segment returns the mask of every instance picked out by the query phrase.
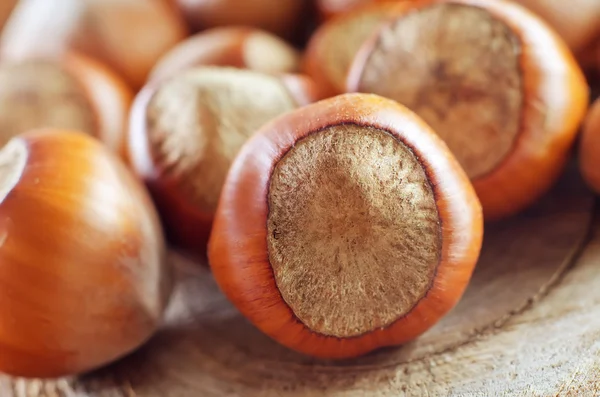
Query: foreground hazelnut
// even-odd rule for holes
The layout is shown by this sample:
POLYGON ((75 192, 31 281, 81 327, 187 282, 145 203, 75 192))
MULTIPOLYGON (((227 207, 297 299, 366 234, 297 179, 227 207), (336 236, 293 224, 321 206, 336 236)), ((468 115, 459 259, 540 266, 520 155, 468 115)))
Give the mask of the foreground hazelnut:
POLYGON ((313 101, 315 88, 310 80, 299 76, 276 77, 256 72, 233 68, 201 67, 187 71, 159 84, 151 85, 141 92, 135 102, 131 117, 129 144, 130 157, 135 171, 147 184, 157 204, 171 241, 177 245, 197 254, 204 255, 214 213, 223 183, 231 162, 244 142, 260 127, 269 120, 296 107, 313 101))
POLYGON ((93 138, 80 133, 50 130, 26 133, 10 141, 0 153, 0 234, 2 243, 0 247, 0 371, 13 375, 28 377, 54 377, 85 372, 106 364, 132 351, 149 338, 158 324, 170 290, 170 277, 165 264, 165 246, 156 213, 144 189, 119 160, 93 138))
POLYGON ((600 99, 597 99, 591 109, 586 120, 583 131, 580 143, 580 166, 583 176, 587 183, 596 193, 600 193, 600 99))
POLYGON ((532 204, 551 187, 563 169, 588 104, 588 88, 582 72, 565 44, 537 17, 518 5, 503 1, 467 0, 418 0, 411 3, 410 9, 398 15, 363 45, 351 68, 346 90, 373 93, 394 99, 417 113, 442 137, 472 180, 482 204, 486 219, 493 220, 514 214, 532 204))
POLYGON ((308 43, 303 61, 303 71, 313 78, 327 96, 333 96, 345 92, 347 75, 354 58, 364 42, 387 20, 393 17, 396 12, 401 12, 406 4, 387 3, 370 5, 360 8, 327 22, 320 26, 308 43))
POLYGON ((205 65, 229 66, 249 69, 265 73, 294 73, 299 71, 299 52, 277 36, 259 29, 244 27, 222 27, 204 31, 183 41, 163 56, 155 66, 151 74, 151 80, 157 80, 167 78, 191 67, 205 65))
POLYGON ((203 29, 221 26, 234 25, 250 26, 266 30, 284 37, 290 37, 295 33, 303 19, 305 9, 308 3, 304 0, 184 0, 176 0, 186 18, 195 30, 203 29))
POLYGON ((124 155, 124 142, 127 117, 133 94, 125 83, 108 68, 86 57, 69 53, 59 60, 35 59, 12 63, 0 63, 0 147, 14 136, 32 129, 49 127, 81 131, 98 138, 114 151, 124 155))
POLYGON ((21 0, 7 24, 0 41, 0 53, 3 59, 18 60, 41 56, 55 56, 73 48, 102 60, 118 71, 136 88, 143 85, 149 72, 160 56, 186 36, 185 24, 172 5, 165 0, 21 0), (42 46, 39 38, 43 38, 42 46))
POLYGON ((303 353, 326 358, 354 357, 384 346, 401 344, 417 337, 433 325, 458 302, 469 280, 480 251, 483 229, 481 207, 468 179, 445 145, 422 120, 396 102, 372 95, 348 94, 319 102, 286 114, 263 127, 243 148, 233 164, 222 192, 209 245, 209 261, 216 280, 223 292, 254 325, 281 344, 303 353))

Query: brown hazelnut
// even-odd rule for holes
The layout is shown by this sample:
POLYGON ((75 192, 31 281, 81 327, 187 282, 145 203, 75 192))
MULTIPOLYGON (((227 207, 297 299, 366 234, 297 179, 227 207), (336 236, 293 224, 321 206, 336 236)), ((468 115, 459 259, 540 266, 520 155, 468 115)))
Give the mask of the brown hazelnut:
POLYGON ((176 0, 180 6, 184 15, 193 28, 197 30, 220 26, 237 25, 250 26, 266 30, 284 37, 293 36, 305 16, 304 12, 308 2, 304 0, 176 0))
POLYGON ((328 19, 338 15, 343 14, 366 5, 377 3, 382 3, 386 2, 390 3, 395 1, 398 2, 403 0, 316 0, 317 9, 322 19, 328 19))
POLYGON ((528 8, 543 18, 565 41, 574 52, 577 53, 589 45, 596 38, 600 37, 600 1, 596 0, 517 0, 517 2, 528 8))
POLYGON ((7 24, 0 40, 0 55, 5 59, 16 61, 39 56, 58 56, 72 48, 102 60, 120 73, 136 88, 143 85, 149 72, 160 56, 186 36, 187 31, 183 20, 173 7, 164 0, 21 0, 7 24))
POLYGON ((365 43, 355 58, 347 80, 347 90, 374 93, 396 100, 417 113, 442 137, 470 177, 481 201, 487 220, 499 219, 519 212, 540 198, 553 184, 563 170, 588 105, 589 90, 582 72, 564 41, 537 16, 523 7, 507 1, 467 0, 415 0, 403 11, 399 12, 365 43))
POLYGON ((150 80, 163 79, 189 68, 202 65, 229 66, 254 70, 265 73, 296 73, 299 69, 300 56, 297 50, 280 38, 268 32, 255 28, 231 26, 210 29, 197 34, 181 42, 162 57, 152 70, 150 80))
POLYGON ((81 131, 99 139, 115 152, 124 155, 125 130, 127 126, 128 114, 133 95, 128 85, 110 69, 98 62, 82 55, 72 53, 64 55, 61 59, 31 59, 20 62, 8 62, 0 63, 0 147, 14 136, 32 129, 45 128, 52 128, 81 131))
POLYGON ((404 4, 386 3, 374 4, 361 7, 324 23, 315 33, 309 41, 303 60, 303 71, 313 78, 327 96, 333 96, 345 92, 347 75, 354 58, 364 42, 387 20, 403 9, 404 4))
POLYGON ((159 326, 171 289, 172 276, 166 260, 166 247, 156 211, 144 187, 118 159, 95 139, 81 133, 51 129, 25 132, 11 140, 0 152, 0 228, 2 239, 0 246, 0 324, 0 371, 16 376, 33 377, 54 377, 84 373, 107 364, 131 352, 147 341, 159 326))
POLYGON ((366 94, 346 94, 321 101, 285 114, 267 124, 245 144, 233 163, 221 196, 210 241, 209 260, 215 278, 221 289, 243 314, 262 331, 285 346, 309 355, 338 359, 358 356, 380 347, 401 344, 416 338, 436 323, 458 302, 467 285, 479 255, 483 231, 481 207, 469 180, 446 146, 424 122, 408 109, 388 99, 366 94))
POLYGON ((283 113, 315 100, 316 89, 311 80, 301 76, 289 76, 279 77, 242 69, 217 67, 199 67, 186 71, 160 83, 152 83, 138 95, 131 114, 130 133, 128 147, 134 170, 147 184, 155 200, 171 241, 193 253, 204 255, 208 238, 221 189, 231 163, 245 141, 266 122, 283 113))

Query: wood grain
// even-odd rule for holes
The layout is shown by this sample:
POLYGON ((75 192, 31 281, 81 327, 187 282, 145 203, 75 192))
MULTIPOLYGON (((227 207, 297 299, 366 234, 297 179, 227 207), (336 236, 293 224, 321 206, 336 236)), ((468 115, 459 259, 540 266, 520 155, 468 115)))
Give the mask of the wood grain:
POLYGON ((594 198, 570 172, 558 187, 536 207, 516 219, 487 227, 483 254, 471 284, 460 304, 437 326, 414 343, 398 348, 386 349, 356 360, 331 363, 302 356, 277 345, 248 324, 220 294, 208 271, 174 254, 173 261, 179 269, 180 281, 163 329, 144 349, 114 366, 79 379, 46 382, 4 378, 0 380, 0 395, 10 397, 72 396, 93 397, 281 396, 488 396, 492 395, 555 396, 591 396, 600 394, 600 318, 592 313, 600 308, 600 265, 600 219, 594 220, 592 238, 587 244, 594 198))

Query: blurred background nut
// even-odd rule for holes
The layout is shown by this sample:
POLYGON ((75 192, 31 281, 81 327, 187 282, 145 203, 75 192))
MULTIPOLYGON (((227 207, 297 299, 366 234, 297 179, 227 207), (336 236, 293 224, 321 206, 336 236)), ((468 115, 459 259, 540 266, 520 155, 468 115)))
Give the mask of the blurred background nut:
POLYGON ((266 73, 294 73, 299 71, 300 54, 296 49, 282 39, 270 33, 257 28, 233 26, 209 29, 190 37, 180 43, 164 55, 157 63, 151 73, 151 79, 162 79, 191 67, 204 65, 229 66, 244 68, 266 73))
POLYGON ((242 25, 260 28, 285 37, 292 37, 304 20, 309 2, 305 0, 185 0, 176 0, 189 23, 193 29, 197 30, 220 26, 235 25, 242 25))
POLYGON ((187 31, 183 20, 172 5, 165 0, 21 0, 6 25, 0 41, 0 56, 5 60, 20 60, 40 56, 57 56, 70 49, 75 49, 102 60, 114 68, 126 78, 133 87, 141 87, 154 64, 162 54, 186 37, 187 31))
POLYGON ((414 0, 365 42, 353 62, 347 80, 347 91, 373 93, 396 100, 421 116, 447 144, 471 179, 483 207, 486 220, 494 220, 513 215, 531 205, 549 190, 563 170, 588 107, 589 88, 581 69, 565 43, 535 14, 509 1, 465 0, 414 0))
POLYGON ((80 54, 69 53, 57 58, 35 58, 14 62, 0 63, 0 146, 9 141, 12 137, 32 129, 45 128, 54 128, 81 131, 97 138, 118 154, 124 155, 124 141, 129 109, 134 94, 125 82, 111 70, 104 65, 80 54))
POLYGON ((208 67, 204 66, 187 70, 163 82, 151 82, 136 98, 131 114, 128 144, 129 156, 136 174, 145 181, 156 202, 169 238, 174 244, 200 256, 204 255, 221 189, 232 162, 241 147, 258 128, 277 116, 318 99, 317 91, 312 80, 300 75, 275 76, 248 70, 226 67, 208 67))

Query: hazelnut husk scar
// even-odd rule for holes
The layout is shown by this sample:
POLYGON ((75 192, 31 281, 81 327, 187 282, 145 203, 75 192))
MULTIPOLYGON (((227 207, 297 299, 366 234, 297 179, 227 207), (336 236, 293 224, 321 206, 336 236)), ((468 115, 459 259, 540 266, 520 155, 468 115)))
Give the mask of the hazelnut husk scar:
POLYGON ((245 316, 265 333, 284 345, 306 354, 329 358, 354 357, 383 346, 401 344, 418 336, 438 321, 460 298, 469 280, 480 250, 482 235, 481 207, 468 179, 452 155, 424 122, 398 103, 374 95, 348 94, 322 101, 286 114, 263 127, 243 148, 233 164, 222 192, 209 245, 209 261, 216 280, 223 291, 245 316))

